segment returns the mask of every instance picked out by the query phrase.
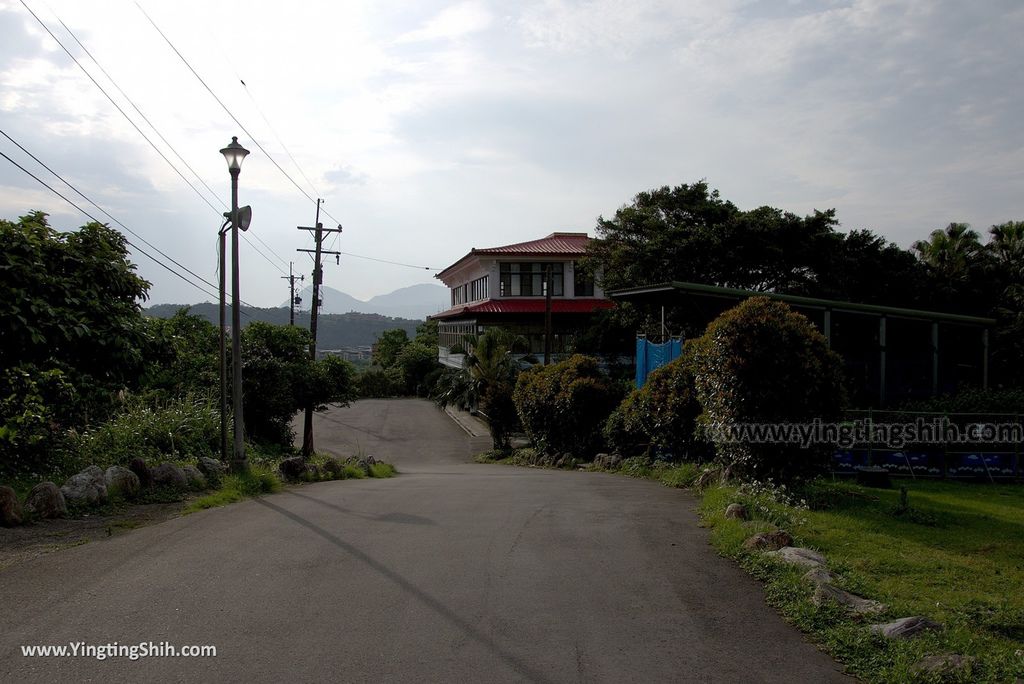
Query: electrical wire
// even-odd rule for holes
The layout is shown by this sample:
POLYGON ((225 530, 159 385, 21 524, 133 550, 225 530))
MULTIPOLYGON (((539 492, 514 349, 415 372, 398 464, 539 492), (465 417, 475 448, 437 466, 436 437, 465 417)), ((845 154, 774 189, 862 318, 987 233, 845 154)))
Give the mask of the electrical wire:
MULTIPOLYGON (((111 214, 38 158, 4 131, 0 130, 1 134, 36 162, 95 208, 153 250, 165 258, 219 293, 219 285, 215 285, 207 280, 154 245, 111 214)), ((1 155, 15 166, 73 206, 86 216, 98 223, 104 223, 98 219, 36 176, 2 152, 1 155)), ((219 299, 219 294, 214 294, 193 281, 187 278, 125 238, 131 247, 164 268, 170 271, 206 294, 219 299)), ((240 304, 253 308, 251 304, 239 299, 240 304)), ((242 314, 249 316, 245 311, 239 310, 242 314)))
MULTIPOLYGON (((0 151, 1 156, 30 177, 72 206, 85 216, 97 223, 103 223, 94 216, 34 174, 8 156, 4 152, 0 151)), ((187 283, 209 296, 217 298, 219 295, 211 292, 154 257, 125 238, 127 244, 136 251, 170 272, 187 283)))
POLYGON ((0 129, 0 134, 16 146, 23 152, 90 204, 120 226, 165 258, 211 287, 218 289, 218 287, 176 260, 161 250, 124 224, 97 204, 17 141, 12 138, 6 131, 0 129))
MULTIPOLYGON (((95 57, 53 9, 49 8, 54 17, 103 74, 152 130, 209 193, 226 209, 227 205, 224 201, 205 181, 156 127, 99 62, 95 57)), ((211 209, 220 216, 221 212, 211 204, 208 200, 152 142, 114 101, 81 64, 27 5, 24 0, 20 0, 23 5, 85 73, 118 110, 154 148, 168 164, 211 209)), ((283 273, 285 272, 253 244, 247 235, 243 233, 242 238, 263 258, 283 273)), ((282 263, 286 263, 255 233, 251 236, 256 239, 282 263)))
MULTIPOLYGON (((288 173, 251 133, 217 95, 145 10, 137 0, 135 0, 135 5, 146 18, 157 32, 207 91, 221 107, 259 149, 286 178, 311 202, 315 204, 316 200, 288 173)), ((334 221, 340 224, 338 220, 322 208, 323 213, 334 221)))
POLYGON ((341 254, 347 256, 369 260, 377 262, 423 270, 434 271, 439 271, 442 269, 431 267, 415 265, 406 263, 388 260, 346 252, 342 251, 341 254))
POLYGON ((149 144, 175 171, 190 188, 214 211, 220 213, 218 209, 185 177, 177 167, 173 165, 167 157, 128 115, 103 87, 60 40, 56 36, 24 0, 19 0, 25 8, 40 25, 104 95, 118 111, 149 144))

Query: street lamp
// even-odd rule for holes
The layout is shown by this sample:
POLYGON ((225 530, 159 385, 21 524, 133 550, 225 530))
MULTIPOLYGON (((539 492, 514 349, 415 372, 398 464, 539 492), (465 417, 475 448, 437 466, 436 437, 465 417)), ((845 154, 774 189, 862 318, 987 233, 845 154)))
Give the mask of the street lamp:
POLYGON ((237 137, 233 137, 231 143, 220 151, 226 159, 231 179, 232 200, 231 205, 232 261, 232 329, 233 413, 234 441, 231 462, 231 471, 242 472, 247 469, 247 464, 244 443, 242 388, 242 370, 240 346, 239 250, 239 232, 238 181, 242 162, 249 152, 238 143, 237 137))

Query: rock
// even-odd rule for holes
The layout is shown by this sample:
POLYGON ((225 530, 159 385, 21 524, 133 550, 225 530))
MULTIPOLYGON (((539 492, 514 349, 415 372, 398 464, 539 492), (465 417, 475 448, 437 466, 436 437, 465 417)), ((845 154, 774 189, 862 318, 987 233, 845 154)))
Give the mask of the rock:
POLYGON ((280 462, 279 469, 282 475, 289 480, 300 480, 307 471, 307 465, 304 459, 300 456, 286 458, 280 462))
POLYGON ((807 548, 787 546, 777 550, 768 552, 764 555, 774 557, 784 562, 797 565, 802 565, 808 567, 824 567, 826 563, 826 559, 819 553, 807 548))
POLYGON ((110 467, 105 471, 104 478, 109 497, 118 495, 128 498, 133 498, 139 493, 141 486, 139 477, 131 470, 122 466, 115 465, 110 467))
POLYGON ((26 498, 24 511, 33 517, 40 519, 46 519, 62 517, 67 515, 67 508, 65 499, 60 489, 52 482, 47 481, 37 485, 31 490, 26 498))
POLYGON ((725 510, 725 518, 728 519, 747 520, 748 516, 746 508, 742 504, 736 503, 730 503, 725 510))
POLYGON ((858 596, 827 583, 822 582, 817 584, 811 601, 819 607, 830 600, 846 607, 856 614, 867 615, 880 613, 886 611, 886 606, 879 602, 858 596))
POLYGON ((152 488, 153 484, 153 477, 150 469, 142 458, 137 457, 130 460, 128 467, 139 479, 140 487, 144 490, 148 490, 152 488))
POLYGON ((342 476, 344 468, 343 464, 338 459, 330 457, 324 461, 323 468, 324 472, 332 479, 338 479, 342 476))
POLYGON ((196 491, 201 491, 208 488, 207 478, 196 466, 186 465, 181 468, 185 475, 189 488, 196 491))
POLYGON ((368 455, 365 460, 371 466, 376 464, 377 462, 373 455, 368 455))
POLYGON ((371 473, 371 467, 370 462, 366 459, 358 459, 355 465, 363 471, 365 475, 369 476, 371 473))
POLYGON ((913 616, 899 619, 888 623, 874 624, 869 627, 871 631, 884 637, 892 639, 908 639, 925 631, 941 629, 941 625, 923 616, 913 616))
POLYGON ((830 584, 834 582, 835 578, 832 573, 822 566, 815 566, 804 575, 803 576, 803 580, 816 584, 830 584))
POLYGON ((94 504, 106 502, 108 495, 104 473, 98 466, 90 466, 84 470, 68 479, 60 489, 66 501, 71 503, 94 504))
POLYGON ((5 486, 0 486, 0 524, 4 527, 11 527, 22 524, 23 520, 23 512, 21 504, 16 493, 11 487, 5 486))
POLYGON ((220 478, 226 473, 226 467, 221 461, 208 457, 199 457, 197 465, 198 469, 206 478, 209 482, 214 483, 218 482, 220 478))
POLYGON ((913 668, 916 672, 939 675, 957 675, 964 677, 970 674, 970 670, 976 661, 975 657, 956 654, 938 654, 927 656, 917 663, 913 668))
POLYGON ((789 546, 793 543, 792 537, 786 532, 782 530, 776 530, 768 532, 762 532, 754 535, 745 540, 743 547, 748 550, 767 551, 774 551, 789 546))
POLYGON ((189 486, 188 479, 182 468, 175 464, 171 463, 161 463, 151 469, 154 486, 168 487, 179 490, 186 490, 189 486))

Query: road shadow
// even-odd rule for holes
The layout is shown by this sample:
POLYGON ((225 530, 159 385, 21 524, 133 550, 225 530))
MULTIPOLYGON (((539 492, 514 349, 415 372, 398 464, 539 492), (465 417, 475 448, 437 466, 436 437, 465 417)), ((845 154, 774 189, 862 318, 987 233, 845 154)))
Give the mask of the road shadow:
POLYGON ((386 522, 430 526, 437 526, 436 522, 428 518, 411 514, 396 512, 380 515, 362 513, 303 494, 286 490, 286 494, 304 499, 344 514, 376 522, 386 522))
POLYGON ((378 561, 357 547, 303 517, 263 499, 254 499, 255 503, 265 507, 291 520, 362 562, 379 574, 394 583, 413 598, 433 611, 462 632, 469 638, 484 647, 526 680, 543 684, 554 684, 554 681, 524 662, 489 636, 479 630, 440 601, 418 587, 401 575, 378 561))

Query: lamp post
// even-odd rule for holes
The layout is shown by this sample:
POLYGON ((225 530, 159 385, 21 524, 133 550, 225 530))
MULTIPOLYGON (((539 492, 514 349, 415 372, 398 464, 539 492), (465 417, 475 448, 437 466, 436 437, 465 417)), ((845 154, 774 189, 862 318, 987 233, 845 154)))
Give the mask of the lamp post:
POLYGON ((237 137, 233 137, 231 143, 220 151, 224 156, 227 162, 231 179, 232 198, 231 207, 232 259, 232 357, 233 385, 232 389, 234 441, 231 462, 231 471, 241 472, 247 469, 247 464, 244 443, 242 388, 242 369, 240 347, 239 259, 239 231, 238 182, 242 161, 249 152, 237 142, 237 137))

